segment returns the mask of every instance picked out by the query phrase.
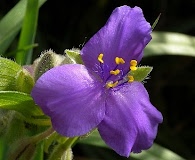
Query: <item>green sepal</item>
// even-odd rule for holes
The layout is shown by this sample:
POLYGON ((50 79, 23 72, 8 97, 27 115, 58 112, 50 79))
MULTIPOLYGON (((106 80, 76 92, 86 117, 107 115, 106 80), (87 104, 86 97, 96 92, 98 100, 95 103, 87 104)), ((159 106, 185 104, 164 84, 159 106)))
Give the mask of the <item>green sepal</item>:
POLYGON ((132 76, 133 76, 134 80, 135 81, 139 81, 140 82, 144 80, 146 78, 147 78, 151 71, 152 71, 153 67, 145 66, 140 66, 142 67, 137 67, 137 70, 133 71, 131 70, 128 74, 132 76))
POLYGON ((34 64, 33 64, 35 69, 34 70, 34 77, 35 81, 43 74, 52 68, 56 66, 59 66, 65 58, 65 56, 57 54, 50 49, 51 50, 44 51, 39 58, 35 61, 34 60, 34 64))
POLYGON ((42 111, 40 109, 34 102, 32 98, 29 94, 24 93, 15 91, 0 91, 0 109, 14 110, 19 112, 20 113, 25 117, 36 116, 43 115, 42 111))
POLYGON ((78 64, 83 64, 83 61, 80 54, 80 50, 78 49, 71 49, 73 50, 66 49, 65 52, 68 57, 73 61, 78 64))
POLYGON ((0 91, 18 91, 28 93, 30 93, 34 84, 34 81, 29 72, 27 72, 24 68, 13 61, 6 58, 4 58, 0 57, 0 91))

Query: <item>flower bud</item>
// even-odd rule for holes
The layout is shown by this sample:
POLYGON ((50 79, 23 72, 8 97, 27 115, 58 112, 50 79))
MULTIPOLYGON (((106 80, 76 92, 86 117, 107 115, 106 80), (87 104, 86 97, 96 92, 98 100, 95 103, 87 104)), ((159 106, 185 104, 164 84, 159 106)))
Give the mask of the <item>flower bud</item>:
POLYGON ((48 50, 43 52, 40 57, 36 60, 35 59, 33 66, 34 64, 34 77, 35 81, 43 74, 47 71, 56 66, 58 66, 64 61, 65 57, 65 56, 57 54, 50 49, 48 50))

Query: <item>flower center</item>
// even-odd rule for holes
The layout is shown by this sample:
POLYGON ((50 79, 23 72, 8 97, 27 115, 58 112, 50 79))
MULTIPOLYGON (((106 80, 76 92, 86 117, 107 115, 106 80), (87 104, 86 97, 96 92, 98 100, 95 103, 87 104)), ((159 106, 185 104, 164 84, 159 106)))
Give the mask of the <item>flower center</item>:
MULTIPOLYGON (((124 72, 122 70, 118 69, 118 66, 121 65, 125 64, 125 60, 124 59, 119 57, 115 57, 115 59, 116 67, 109 71, 110 75, 107 79, 108 79, 112 76, 117 76, 118 78, 118 80, 114 81, 109 81, 109 79, 106 83, 106 88, 113 88, 124 83, 130 83, 134 81, 134 77, 131 75, 124 76, 123 73, 122 76, 121 78, 119 75, 121 73, 122 73, 124 72)), ((134 71, 137 70, 137 61, 135 60, 131 60, 130 63, 129 69, 134 71)), ((103 58, 104 54, 102 53, 100 53, 97 58, 100 63, 100 65, 104 64, 104 62, 103 58)))

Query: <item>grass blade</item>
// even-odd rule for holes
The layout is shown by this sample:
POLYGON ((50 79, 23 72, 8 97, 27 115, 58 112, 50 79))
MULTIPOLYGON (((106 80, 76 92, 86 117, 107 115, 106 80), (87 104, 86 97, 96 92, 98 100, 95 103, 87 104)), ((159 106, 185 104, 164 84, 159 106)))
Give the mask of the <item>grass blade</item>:
MULTIPOLYGON (((21 28, 23 20, 25 13, 26 8, 27 0, 21 0, 3 17, 0 21, 0 55, 5 55, 5 53, 8 48, 18 33, 21 28)), ((39 7, 45 2, 47 1, 45 0, 39 0, 39 7)))
MULTIPOLYGON (((33 44, 35 37, 37 25, 38 13, 39 9, 38 4, 39 0, 28 0, 27 4, 26 11, 23 24, 22 29, 20 36, 18 47, 18 49, 21 49, 29 45, 33 44)), ((32 49, 30 49, 25 51, 25 50, 18 52, 17 51, 16 58, 16 62, 22 65, 26 64, 30 64, 31 62, 32 53, 32 49)))

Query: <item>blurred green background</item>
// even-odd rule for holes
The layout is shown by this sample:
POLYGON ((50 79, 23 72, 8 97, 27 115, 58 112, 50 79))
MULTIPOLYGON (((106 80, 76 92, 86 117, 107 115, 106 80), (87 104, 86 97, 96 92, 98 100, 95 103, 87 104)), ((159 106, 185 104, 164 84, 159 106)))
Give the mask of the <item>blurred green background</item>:
MULTIPOLYGON (((195 76, 195 38, 191 36, 195 36, 195 0, 152 0, 148 1, 140 0, 85 0, 81 1, 71 0, 48 0, 40 9, 35 43, 38 43, 38 47, 34 48, 33 55, 33 59, 37 58, 41 52, 47 49, 53 49, 56 53, 63 54, 65 49, 70 49, 74 47, 81 48, 85 42, 103 26, 114 8, 121 5, 138 6, 142 8, 146 19, 152 24, 161 12, 161 17, 154 31, 163 34, 158 34, 146 51, 146 55, 141 62, 141 65, 149 65, 154 67, 149 79, 145 85, 150 95, 151 101, 162 113, 164 117, 164 122, 159 126, 159 130, 157 138, 155 142, 169 149, 183 157, 190 160, 195 159, 195 76), (174 32, 173 36, 170 32, 174 32)), ((105 149, 80 144, 76 144, 73 151, 76 157, 89 157, 95 159, 105 159, 105 149)), ((0 0, 0 19, 19 1, 17 0, 0 0)), ((18 34, 5 53, 10 53, 17 48, 19 35, 18 34)), ((116 159, 123 159, 112 151, 106 150, 110 154, 116 159)), ((13 58, 12 54, 6 56, 13 58)))

